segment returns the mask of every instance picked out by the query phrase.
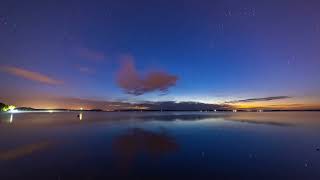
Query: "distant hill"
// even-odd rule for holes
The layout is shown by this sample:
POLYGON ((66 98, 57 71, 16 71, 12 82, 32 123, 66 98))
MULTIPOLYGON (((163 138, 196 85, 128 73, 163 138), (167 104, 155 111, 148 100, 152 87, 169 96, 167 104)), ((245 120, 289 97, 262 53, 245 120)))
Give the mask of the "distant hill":
POLYGON ((16 110, 25 111, 31 111, 38 110, 30 107, 19 107, 17 108, 16 109, 16 110))
MULTIPOLYGON (((55 111, 81 111, 79 110, 65 109, 39 109, 28 107, 20 107, 16 108, 16 110, 23 111, 46 111, 50 110, 55 111)), ((100 109, 92 109, 90 110, 80 110, 82 111, 90 111, 101 112, 104 110, 100 109)))

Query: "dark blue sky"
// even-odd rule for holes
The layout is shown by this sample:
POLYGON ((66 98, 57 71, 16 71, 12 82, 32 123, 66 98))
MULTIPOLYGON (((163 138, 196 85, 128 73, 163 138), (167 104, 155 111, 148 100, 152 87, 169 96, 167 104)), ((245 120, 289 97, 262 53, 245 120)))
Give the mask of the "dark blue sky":
MULTIPOLYGON (((1 79, 4 101, 24 105, 34 105, 35 99, 44 99, 44 97, 67 97, 96 100, 137 102, 142 101, 199 101, 209 103, 223 103, 227 101, 278 96, 290 96, 281 100, 286 104, 319 104, 320 76, 319 72, 320 62, 320 3, 316 1, 300 1, 284 0, 280 2, 275 0, 265 1, 227 1, 200 0, 174 1, 77 1, 64 2, 46 1, 2 1, 0 9, 0 43, 1 79), (120 83, 119 76, 129 81, 120 83), (127 71, 128 64, 133 73, 120 72, 127 71), (140 92, 138 96, 131 91, 140 92)), ((47 102, 42 105, 55 106, 47 102)))

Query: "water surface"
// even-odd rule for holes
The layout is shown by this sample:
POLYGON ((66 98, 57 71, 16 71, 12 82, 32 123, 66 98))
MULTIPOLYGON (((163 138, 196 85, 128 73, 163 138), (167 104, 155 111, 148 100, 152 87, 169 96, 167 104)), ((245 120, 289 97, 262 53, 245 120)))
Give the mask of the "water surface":
POLYGON ((207 113, 201 112, 132 112, 126 113, 104 112, 73 112, 57 112, 55 113, 28 113, 0 114, 0 179, 103 179, 110 178, 117 179, 121 178, 136 179, 243 179, 320 179, 320 112, 299 112, 229 113, 215 112, 207 113))

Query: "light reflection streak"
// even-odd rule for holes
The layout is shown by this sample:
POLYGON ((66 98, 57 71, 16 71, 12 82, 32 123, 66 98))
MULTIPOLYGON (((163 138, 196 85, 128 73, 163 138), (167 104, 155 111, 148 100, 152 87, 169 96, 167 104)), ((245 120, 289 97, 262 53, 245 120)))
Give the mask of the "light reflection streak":
POLYGON ((13 121, 13 114, 10 115, 9 123, 12 123, 13 121))
POLYGON ((83 119, 83 114, 81 112, 78 116, 80 121, 83 119))

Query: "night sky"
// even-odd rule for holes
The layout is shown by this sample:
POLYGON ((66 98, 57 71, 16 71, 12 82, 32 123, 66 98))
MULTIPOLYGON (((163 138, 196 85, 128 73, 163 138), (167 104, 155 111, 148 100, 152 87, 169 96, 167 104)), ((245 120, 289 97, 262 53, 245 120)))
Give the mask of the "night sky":
POLYGON ((245 1, 239 0, 184 0, 134 1, 130 0, 98 1, 11 1, 1 1, 0 10, 0 76, 1 92, 0 101, 5 103, 40 108, 92 108, 113 109, 143 104, 168 101, 183 102, 189 101, 241 108, 307 109, 320 108, 320 1, 271 0, 265 1, 249 0, 245 1))

